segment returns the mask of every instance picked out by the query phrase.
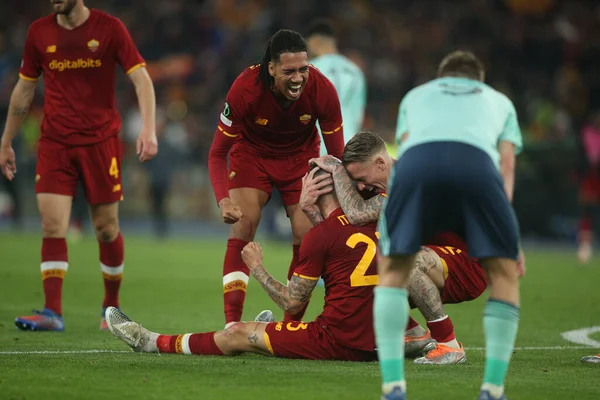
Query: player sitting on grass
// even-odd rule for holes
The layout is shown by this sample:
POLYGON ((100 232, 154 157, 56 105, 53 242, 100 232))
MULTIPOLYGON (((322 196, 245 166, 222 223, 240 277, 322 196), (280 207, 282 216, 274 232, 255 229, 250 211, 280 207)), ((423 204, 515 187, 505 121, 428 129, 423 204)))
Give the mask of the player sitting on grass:
POLYGON ((376 359, 373 325, 373 289, 378 281, 375 258, 377 236, 375 222, 361 227, 351 225, 341 209, 336 194, 332 191, 319 197, 317 204, 325 220, 306 234, 301 244, 299 263, 287 286, 273 278, 263 265, 262 247, 253 242, 246 245, 242 251, 242 257, 252 274, 278 306, 287 312, 294 312, 305 307, 319 277, 323 277, 326 288, 325 305, 321 314, 312 322, 306 323, 293 321, 272 323, 252 322, 248 323, 238 322, 222 331, 190 334, 166 335, 152 332, 131 320, 116 308, 107 308, 106 317, 109 328, 113 334, 124 341, 136 351, 207 355, 236 355, 246 352, 289 358, 360 361, 371 361, 376 359))
MULTIPOLYGON (((429 246, 425 246, 417 255, 417 267, 412 271, 409 290, 411 306, 419 309, 427 321, 428 332, 413 319, 409 318, 405 341, 405 351, 408 356, 416 356, 422 353, 428 353, 423 357, 419 358, 414 362, 428 364, 452 364, 466 361, 465 351, 456 339, 451 319, 444 311, 443 304, 458 303, 475 299, 483 293, 487 286, 486 276, 478 261, 468 256, 466 243, 455 233, 444 232, 429 240, 429 246), (436 347, 430 352, 433 341, 437 342, 436 347)), ((377 133, 362 131, 355 135, 346 145, 342 159, 344 164, 329 155, 313 160, 323 169, 332 173, 336 194, 344 211, 352 224, 371 223, 378 220, 387 188, 387 182, 394 160, 388 153, 385 142, 377 133), (368 191, 379 194, 366 200, 358 192, 368 191)), ((304 181, 303 195, 301 206, 309 211, 307 215, 315 215, 310 211, 312 200, 309 195, 321 194, 327 190, 327 186, 309 174, 304 181)))

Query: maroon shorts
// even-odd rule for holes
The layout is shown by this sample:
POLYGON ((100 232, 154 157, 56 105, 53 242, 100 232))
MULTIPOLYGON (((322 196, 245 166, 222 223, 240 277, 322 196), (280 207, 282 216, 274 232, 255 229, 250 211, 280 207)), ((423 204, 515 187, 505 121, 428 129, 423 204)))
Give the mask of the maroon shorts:
POLYGON ((123 194, 121 176, 121 166, 122 156, 121 141, 119 136, 113 136, 104 141, 92 145, 71 147, 59 143, 44 141, 40 141, 36 168, 35 187, 36 193, 48 193, 75 196, 78 182, 82 182, 84 187, 87 200, 89 204, 95 204, 112 203, 122 200, 123 194))
POLYGON ((450 304, 459 303, 476 299, 485 291, 488 285, 487 278, 484 270, 477 260, 469 256, 465 250, 449 246, 425 246, 436 252, 442 261, 444 270, 445 284, 441 294, 443 304, 450 304))
POLYGON ((348 348, 337 343, 321 324, 315 321, 306 323, 294 321, 290 322, 268 323, 265 332, 265 341, 271 353, 277 357, 286 358, 302 359, 325 360, 358 361, 373 361, 377 359, 377 353, 374 351, 363 351, 348 348))
POLYGON ((318 148, 313 152, 308 152, 288 157, 274 158, 259 156, 245 149, 241 146, 234 146, 229 155, 229 189, 242 188, 254 188, 265 192, 271 195, 273 186, 280 192, 284 206, 298 204, 302 187, 302 178, 308 171, 308 161, 312 158, 320 157, 318 148))

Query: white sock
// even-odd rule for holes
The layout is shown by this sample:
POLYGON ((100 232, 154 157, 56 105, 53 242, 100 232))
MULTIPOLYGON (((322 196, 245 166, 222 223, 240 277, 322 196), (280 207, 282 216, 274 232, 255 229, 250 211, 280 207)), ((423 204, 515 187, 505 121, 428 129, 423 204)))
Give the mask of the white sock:
POLYGON ((456 338, 448 342, 442 343, 443 344, 452 348, 459 349, 460 347, 459 343, 457 342, 456 338))
POLYGON ((480 390, 485 391, 487 390, 494 398, 500 398, 503 394, 504 390, 504 386, 499 386, 487 383, 483 383, 480 390))

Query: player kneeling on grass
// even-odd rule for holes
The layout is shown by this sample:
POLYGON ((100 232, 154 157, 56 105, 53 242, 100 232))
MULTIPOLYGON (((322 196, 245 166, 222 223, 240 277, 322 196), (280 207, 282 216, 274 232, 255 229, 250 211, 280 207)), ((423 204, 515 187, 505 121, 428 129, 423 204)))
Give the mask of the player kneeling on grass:
POLYGON ((124 341, 136 351, 151 352, 233 356, 246 352, 289 358, 358 361, 371 361, 376 359, 373 325, 373 289, 378 281, 375 261, 377 236, 375 222, 361 227, 351 225, 342 211, 334 191, 319 197, 317 204, 325 220, 310 230, 303 239, 299 253, 299 263, 287 286, 273 278, 263 265, 262 247, 253 242, 246 245, 242 251, 242 257, 252 274, 270 296, 284 311, 293 313, 305 307, 320 276, 324 279, 326 290, 325 305, 322 313, 312 322, 252 322, 248 323, 238 322, 223 330, 215 332, 173 335, 164 335, 150 331, 130 319, 114 307, 106 310, 106 319, 112 333, 124 341))

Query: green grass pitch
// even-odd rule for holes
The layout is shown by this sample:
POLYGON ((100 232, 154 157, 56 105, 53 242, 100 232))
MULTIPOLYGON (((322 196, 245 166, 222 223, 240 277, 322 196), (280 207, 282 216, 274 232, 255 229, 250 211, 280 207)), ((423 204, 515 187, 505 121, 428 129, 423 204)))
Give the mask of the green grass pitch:
MULTIPOLYGON (((12 235, 0 233, 0 399, 246 399, 378 399, 380 383, 378 365, 373 363, 320 362, 276 359, 247 354, 236 358, 143 354, 134 353, 109 333, 98 331, 103 288, 96 241, 91 237, 69 247, 70 265, 63 291, 66 328, 64 333, 18 332, 13 323, 14 317, 44 305, 39 268, 40 239, 32 235, 12 235), (93 353, 89 350, 114 351, 93 353)), ((564 341, 560 332, 600 325, 600 264, 584 267, 579 266, 570 252, 530 250, 528 254, 528 272, 522 283, 522 310, 518 339, 505 390, 509 399, 600 399, 600 365, 583 365, 579 358, 600 351, 564 341)), ((126 259, 121 298, 123 310, 150 329, 165 333, 180 333, 216 330, 223 328, 221 271, 225 240, 213 241, 176 239, 163 243, 125 235, 126 259)), ((446 307, 454 322, 458 338, 467 348, 468 362, 457 366, 416 366, 407 361, 408 394, 410 399, 474 399, 477 395, 483 369, 482 309, 485 298, 473 302, 446 307)), ((263 243, 266 267, 279 278, 284 280, 291 254, 290 245, 263 243)), ((262 309, 275 307, 257 283, 251 280, 244 317, 249 321, 262 309)), ((322 306, 322 290, 317 289, 306 319, 316 316, 322 306)), ((590 337, 600 342, 600 333, 590 337)))

